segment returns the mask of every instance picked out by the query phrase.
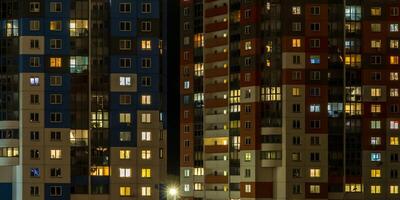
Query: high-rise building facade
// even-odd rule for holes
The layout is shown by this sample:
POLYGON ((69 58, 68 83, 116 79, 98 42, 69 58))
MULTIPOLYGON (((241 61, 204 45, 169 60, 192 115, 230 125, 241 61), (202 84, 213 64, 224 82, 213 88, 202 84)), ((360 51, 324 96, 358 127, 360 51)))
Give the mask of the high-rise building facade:
POLYGON ((155 0, 0 0, 0 61, 0 200, 36 200, 53 199, 68 200, 91 199, 160 199, 166 172, 166 60, 164 39, 166 34, 166 1, 155 0))
POLYGON ((182 197, 189 200, 224 199, 236 200, 245 199, 395 199, 399 196, 400 181, 399 176, 399 80, 400 0, 379 1, 373 0, 215 0, 180 0, 181 38, 180 80, 181 88, 181 146, 180 177, 182 197))

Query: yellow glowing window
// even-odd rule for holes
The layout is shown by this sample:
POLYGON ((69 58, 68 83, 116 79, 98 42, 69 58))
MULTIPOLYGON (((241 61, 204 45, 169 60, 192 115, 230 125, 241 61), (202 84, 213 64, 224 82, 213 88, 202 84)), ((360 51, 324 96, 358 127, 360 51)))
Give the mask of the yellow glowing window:
POLYGON ((252 48, 252 42, 250 41, 246 41, 245 44, 245 50, 251 50, 252 48))
POLYGON ((131 151, 129 150, 120 150, 120 157, 121 161, 123 159, 130 159, 131 155, 131 151))
POLYGON ((381 40, 371 40, 371 48, 381 48, 381 40))
POLYGON ((61 31, 62 27, 62 22, 60 21, 50 21, 50 30, 53 31, 61 31))
POLYGON ((380 113, 381 111, 381 105, 377 104, 372 104, 371 107, 371 112, 374 113, 380 113))
POLYGON ((142 168, 141 171, 141 177, 144 178, 151 178, 151 169, 146 168, 142 168))
POLYGON ((151 40, 142 40, 141 43, 141 49, 144 50, 151 50, 151 40))
POLYGON ((55 58, 50 58, 50 67, 55 68, 60 68, 62 65, 62 58, 58 57, 53 57, 55 58))
POLYGON ((372 7, 371 10, 371 16, 381 16, 381 8, 379 7, 372 7))
POLYGON ((316 194, 320 193, 320 185, 310 185, 310 193, 315 194, 316 194))
POLYGON ((358 193, 362 191, 362 187, 361 184, 356 184, 352 183, 350 184, 346 184, 345 187, 345 192, 358 193))
POLYGON ((381 90, 381 88, 371 88, 371 97, 380 97, 382 95, 381 90))
POLYGON ((399 64, 399 56, 390 56, 390 64, 399 64))
POLYGON ((361 115, 362 113, 362 104, 360 103, 346 103, 345 108, 345 113, 351 115, 351 116, 356 115, 361 115))
POLYGON ((399 138, 397 137, 390 137, 390 145, 399 145, 399 138))
POLYGON ((300 88, 292 88, 292 96, 300 96, 300 88))
POLYGON ((319 169, 310 169, 310 177, 312 178, 316 178, 320 177, 321 173, 321 170, 319 169))
POLYGON ((372 185, 370 186, 371 194, 380 194, 381 192, 381 186, 379 185, 372 185))
POLYGON ((141 104, 146 105, 150 105, 151 103, 151 95, 141 95, 141 104))
POLYGON ((120 196, 130 196, 132 195, 131 191, 132 193, 131 187, 127 186, 122 186, 124 187, 120 187, 120 196))
POLYGON ((141 158, 145 160, 151 159, 151 150, 142 150, 141 153, 141 158))
POLYGON ((75 37, 79 37, 88 36, 88 20, 70 20, 70 36, 75 37))
POLYGON ((95 166, 97 167, 92 167, 91 170, 91 175, 94 176, 108 176, 110 175, 110 171, 108 166, 95 166))
POLYGON ((398 194, 399 192, 399 186, 397 185, 390 185, 390 194, 398 194))
POLYGON ((348 66, 355 67, 359 67, 361 64, 361 55, 359 54, 353 54, 349 55, 346 55, 345 58, 345 64, 348 66))
POLYGON ((50 159, 61 159, 62 153, 63 152, 59 149, 53 149, 51 150, 50 151, 50 159))
POLYGON ((194 37, 194 47, 196 48, 205 46, 204 45, 204 35, 201 33, 197 33, 199 34, 195 34, 194 37))
POLYGON ((292 47, 301 47, 301 39, 292 39, 292 47))
POLYGON ((381 176, 381 170, 379 169, 371 169, 371 177, 374 178, 380 178, 381 176))

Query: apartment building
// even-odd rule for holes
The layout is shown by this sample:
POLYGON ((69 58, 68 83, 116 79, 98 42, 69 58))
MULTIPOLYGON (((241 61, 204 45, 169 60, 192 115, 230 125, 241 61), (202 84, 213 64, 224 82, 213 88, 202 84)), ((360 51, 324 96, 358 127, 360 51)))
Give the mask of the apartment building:
POLYGON ((166 7, 164 1, 153 0, 0 0, 0 59, 0 200, 36 200, 53 199, 62 200, 97 199, 162 199, 166 172, 166 54, 164 40, 166 33, 166 7))
POLYGON ((208 0, 180 0, 181 33, 180 86, 181 96, 180 166, 181 198, 189 200, 313 199, 397 199, 399 194, 399 114, 399 48, 400 0, 379 1, 375 0, 208 0))

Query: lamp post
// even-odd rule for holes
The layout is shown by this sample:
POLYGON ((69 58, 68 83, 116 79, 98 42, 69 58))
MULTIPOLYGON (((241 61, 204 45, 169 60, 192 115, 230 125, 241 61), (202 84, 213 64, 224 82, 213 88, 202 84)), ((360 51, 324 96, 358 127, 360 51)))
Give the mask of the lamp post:
POLYGON ((178 189, 175 187, 169 187, 167 190, 167 192, 168 196, 172 197, 172 200, 177 200, 178 193, 178 189))

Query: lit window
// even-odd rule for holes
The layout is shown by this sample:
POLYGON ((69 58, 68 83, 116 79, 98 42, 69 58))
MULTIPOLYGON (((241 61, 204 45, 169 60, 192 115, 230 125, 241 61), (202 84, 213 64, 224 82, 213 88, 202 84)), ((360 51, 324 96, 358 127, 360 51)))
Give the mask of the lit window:
POLYGON ((39 77, 30 77, 30 82, 29 82, 31 86, 38 86, 40 82, 39 81, 39 77))
POLYGON ((188 184, 184 184, 184 192, 189 192, 190 190, 190 185, 188 184))
POLYGON ((390 64, 397 64, 395 65, 399 64, 399 56, 390 56, 390 64))
POLYGON ((382 95, 381 90, 381 88, 372 88, 370 89, 371 93, 371 97, 380 97, 382 95))
POLYGON ((188 81, 184 81, 184 89, 189 89, 190 87, 190 82, 188 81))
POLYGON ((204 45, 204 34, 200 33, 198 33, 194 35, 194 47, 196 48, 205 46, 204 45))
POLYGON ((151 103, 151 95, 141 95, 141 104, 144 105, 150 105, 151 103))
POLYGON ((371 48, 381 48, 381 40, 371 40, 371 48))
POLYGON ((141 49, 144 50, 151 50, 151 40, 142 40, 141 43, 141 49))
POLYGON ((310 185, 310 193, 313 194, 319 194, 320 192, 320 185, 310 185))
POLYGON ((151 159, 151 150, 142 150, 141 153, 141 157, 143 160, 147 160, 151 159))
POLYGON ((371 153, 370 156, 371 157, 370 160, 374 162, 382 161, 381 160, 381 153, 379 153, 373 152, 375 153, 371 153))
POLYGON ((61 31, 62 29, 62 21, 50 21, 50 31, 61 31))
POLYGON ((151 113, 142 113, 141 116, 141 123, 151 123, 151 113))
POLYGON ((131 155, 131 151, 129 150, 120 150, 120 158, 121 160, 130 159, 131 155))
POLYGON ((131 191, 132 193, 131 187, 127 186, 123 186, 121 187, 120 188, 120 196, 130 196, 132 195, 131 191))
POLYGON ((310 112, 320 112, 320 104, 311 104, 310 107, 310 112))
POLYGON ((89 60, 87 56, 71 56, 70 59, 70 72, 73 73, 82 73, 87 71, 89 63, 89 60))
POLYGON ((292 39, 292 47, 301 47, 301 39, 292 39))
POLYGON ((127 178, 131 177, 131 168, 119 168, 119 177, 123 178, 127 178))
POLYGON ((131 123, 131 114, 129 113, 120 113, 119 116, 119 122, 122 123, 131 123))
POLYGON ((390 88, 390 97, 398 97, 399 95, 398 88, 390 88))
POLYGON ((245 184, 245 192, 247 193, 251 193, 251 185, 249 184, 245 184))
POLYGON ((399 24, 390 24, 390 32, 399 32, 399 24))
POLYGON ((63 152, 59 149, 53 149, 51 150, 50 151, 50 159, 61 159, 62 153, 63 152))
POLYGON ((399 128, 399 121, 395 121, 391 120, 390 123, 390 129, 393 130, 398 130, 399 128))
POLYGON ((141 171, 141 177, 144 178, 151 178, 151 169, 147 168, 142 168, 141 171))
POLYGON ((399 48, 399 40, 390 40, 390 48, 395 48, 395 49, 399 48))
POLYGON ((197 176, 203 176, 204 174, 204 168, 194 168, 194 175, 197 176))
POLYGON ((301 15, 301 7, 299 6, 293 6, 292 9, 292 14, 295 15, 301 15))
POLYGON ((58 57, 54 57, 50 58, 50 67, 55 68, 60 68, 62 65, 62 58, 58 57))
POLYGON ((397 185, 390 185, 390 194, 398 194, 399 192, 399 186, 397 185))
POLYGON ((361 184, 357 184, 351 183, 350 184, 346 184, 345 187, 345 192, 358 193, 362 191, 362 187, 361 184))
POLYGON ((381 113, 381 105, 379 104, 372 104, 371 107, 371 113, 381 113))
POLYGON ((399 138, 397 137, 390 137, 390 145, 399 145, 399 138))
POLYGON ((380 194, 381 192, 381 186, 379 185, 372 185, 370 186, 371 194, 380 194))
POLYGON ((377 23, 371 23, 370 27, 371 25, 371 31, 374 32, 381 32, 381 24, 377 23))
POLYGON ((381 137, 371 137, 370 142, 371 145, 381 145, 381 137))
POLYGON ((122 142, 126 142, 131 141, 131 132, 127 131, 122 131, 124 132, 120 132, 120 141, 122 142))
POLYGON ((390 72, 390 79, 391 81, 395 81, 399 80, 399 73, 397 72, 390 72))
POLYGON ((151 132, 149 131, 142 131, 141 134, 141 140, 144 141, 151 141, 151 132))
POLYGON ((281 99, 281 88, 279 87, 262 87, 261 90, 261 100, 264 101, 280 101, 281 99))
POLYGON ((252 48, 252 42, 250 41, 246 41, 245 44, 245 50, 251 50, 252 48))
POLYGON ((300 88, 292 88, 292 96, 300 96, 300 88))
POLYGON ((110 168, 107 166, 95 166, 97 167, 92 167, 91 170, 91 176, 109 176, 110 174, 110 168))
POLYGON ((373 129, 381 129, 381 121, 379 120, 372 120, 370 123, 370 128, 373 129))
POLYGON ((151 196, 151 187, 141 187, 141 196, 151 196))
POLYGON ((381 170, 379 169, 371 169, 371 177, 374 178, 380 178, 381 176, 381 170))
POLYGON ((251 154, 252 153, 245 153, 245 161, 251 161, 251 156, 252 158, 251 154))
POLYGON ((310 58, 310 63, 313 64, 320 64, 320 56, 318 55, 311 55, 310 58))
POLYGON ((312 178, 316 178, 320 177, 321 173, 321 170, 319 169, 310 169, 310 177, 312 178))
POLYGON ((374 16, 381 16, 381 8, 379 7, 372 7, 371 10, 371 15, 374 16))
POLYGON ((131 77, 127 76, 121 76, 123 77, 119 77, 119 85, 122 86, 131 86, 131 77))
POLYGON ((202 183, 195 183, 194 185, 194 189, 195 191, 199 191, 203 190, 203 188, 202 183))
POLYGON ((70 36, 73 37, 84 37, 89 35, 88 26, 88 20, 70 20, 70 36))

